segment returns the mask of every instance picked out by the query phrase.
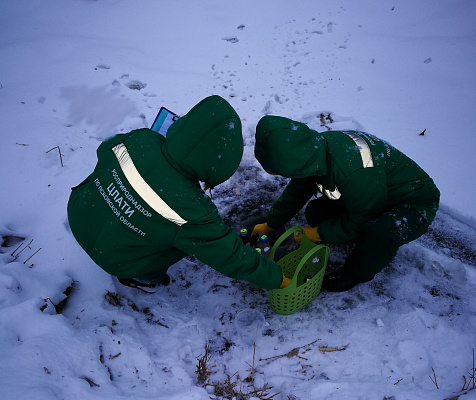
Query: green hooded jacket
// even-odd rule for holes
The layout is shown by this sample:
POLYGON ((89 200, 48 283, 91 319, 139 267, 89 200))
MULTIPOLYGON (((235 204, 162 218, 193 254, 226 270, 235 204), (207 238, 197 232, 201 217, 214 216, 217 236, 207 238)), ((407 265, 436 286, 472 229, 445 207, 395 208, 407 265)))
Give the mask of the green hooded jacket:
POLYGON ((287 186, 267 215, 267 222, 270 227, 276 228, 281 226, 292 218, 307 202, 311 197, 319 192, 342 205, 347 211, 339 219, 325 221, 318 226, 318 233, 323 241, 329 243, 339 243, 356 239, 365 224, 380 214, 398 205, 407 204, 416 208, 430 225, 435 217, 439 204, 440 193, 433 181, 423 169, 401 152, 384 141, 366 133, 353 131, 332 131, 319 133, 311 129, 306 125, 283 117, 267 116, 261 119, 256 128, 255 156, 268 173, 291 178, 287 186))
POLYGON ((243 279, 266 289, 276 289, 282 282, 282 272, 277 264, 263 257, 252 248, 244 245, 238 235, 223 222, 216 207, 200 186, 201 181, 213 187, 229 179, 239 166, 243 152, 243 143, 240 120, 232 106, 219 96, 212 96, 203 100, 169 127, 166 138, 149 129, 139 129, 126 134, 119 134, 103 142, 97 150, 98 161, 93 173, 72 191, 68 204, 68 218, 72 232, 79 243, 95 263, 112 275, 123 278, 135 278, 158 271, 166 271, 168 267, 188 254, 196 256, 199 260, 231 278, 243 279))

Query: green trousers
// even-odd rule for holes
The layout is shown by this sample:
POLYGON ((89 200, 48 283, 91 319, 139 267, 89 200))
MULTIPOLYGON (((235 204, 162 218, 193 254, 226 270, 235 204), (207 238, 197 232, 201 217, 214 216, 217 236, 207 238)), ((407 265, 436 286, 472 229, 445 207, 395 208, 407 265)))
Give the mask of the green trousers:
MULTIPOLYGON (((399 247, 418 238, 427 232, 429 224, 415 208, 407 204, 403 204, 388 210, 366 224, 361 230, 354 249, 347 258, 342 268, 347 273, 357 282, 365 282, 370 280, 394 259, 399 247)), ((336 218, 346 212, 345 208, 338 202, 331 200, 326 197, 321 197, 308 203, 305 212, 305 216, 309 225, 318 227, 322 221, 336 218)))

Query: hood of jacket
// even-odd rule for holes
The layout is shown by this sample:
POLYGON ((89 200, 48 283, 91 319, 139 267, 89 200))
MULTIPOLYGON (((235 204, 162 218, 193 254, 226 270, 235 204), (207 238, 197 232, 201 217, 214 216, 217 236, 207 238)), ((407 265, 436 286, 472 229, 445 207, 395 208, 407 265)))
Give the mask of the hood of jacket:
POLYGON ((314 176, 321 176, 325 175, 327 171, 326 161, 327 142, 323 135, 311 129, 305 124, 283 117, 275 116, 265 116, 259 122, 256 128, 255 145, 255 156, 265 170, 268 174, 279 175, 289 178, 304 178, 314 176))
POLYGON ((241 122, 237 113, 228 102, 219 96, 214 95, 204 99, 196 105, 185 115, 173 123, 169 128, 162 149, 164 155, 167 160, 175 169, 188 178, 204 182, 213 187, 229 179, 234 173, 240 164, 243 153, 243 142, 241 122))

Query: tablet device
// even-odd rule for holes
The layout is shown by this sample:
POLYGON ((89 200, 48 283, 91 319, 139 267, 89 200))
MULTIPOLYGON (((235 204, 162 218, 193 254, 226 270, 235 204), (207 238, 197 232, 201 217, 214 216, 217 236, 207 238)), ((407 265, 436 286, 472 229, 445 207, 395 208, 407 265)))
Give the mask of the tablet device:
POLYGON ((157 132, 165 137, 168 129, 171 124, 176 121, 179 117, 178 115, 169 110, 164 107, 161 107, 150 129, 157 132))

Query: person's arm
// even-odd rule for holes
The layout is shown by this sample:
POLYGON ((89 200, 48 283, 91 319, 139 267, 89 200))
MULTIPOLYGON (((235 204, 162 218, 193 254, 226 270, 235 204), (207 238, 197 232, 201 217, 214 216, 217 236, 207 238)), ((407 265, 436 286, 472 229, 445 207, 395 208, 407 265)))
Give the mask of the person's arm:
POLYGON ((342 182, 337 184, 348 212, 336 219, 323 221, 317 228, 318 234, 323 241, 329 243, 341 243, 347 241, 356 239, 366 223, 385 211, 387 200, 387 195, 386 174, 383 168, 378 167, 359 169, 342 182))
POLYGON ((189 222, 181 227, 176 236, 174 245, 185 253, 194 255, 201 261, 223 274, 233 279, 246 280, 255 285, 269 290, 278 288, 283 283, 282 269, 274 262, 262 256, 252 247, 244 245, 239 236, 230 228, 223 223, 216 210, 196 221, 189 222))
POLYGON ((310 178, 296 179, 291 179, 281 195, 271 208, 266 217, 266 221, 271 228, 275 229, 280 227, 283 225, 296 215, 313 195, 317 192, 315 177, 310 178))

